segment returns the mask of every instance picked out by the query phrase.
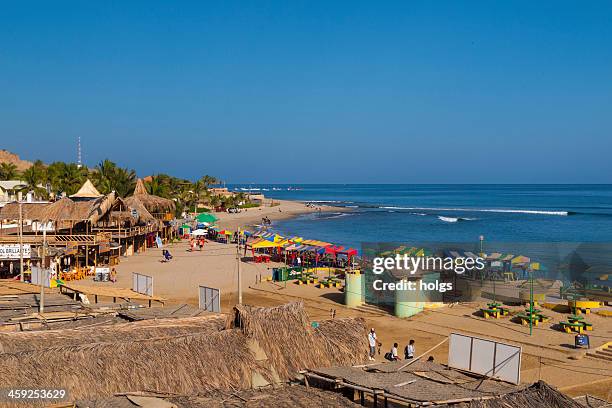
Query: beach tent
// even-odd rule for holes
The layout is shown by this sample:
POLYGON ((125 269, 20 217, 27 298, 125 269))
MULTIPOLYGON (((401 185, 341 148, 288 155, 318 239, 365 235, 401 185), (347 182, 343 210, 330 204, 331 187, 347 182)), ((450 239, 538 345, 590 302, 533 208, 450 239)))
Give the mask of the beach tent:
POLYGON ((332 244, 327 242, 315 240, 303 240, 302 243, 306 245, 310 245, 314 246, 323 247, 331 246, 332 244))
POLYGON ((211 224, 217 221, 218 219, 216 216, 210 213, 202 213, 200 214, 199 214, 195 217, 198 222, 204 222, 211 223, 211 224))
POLYGON ((253 249, 274 248, 280 247, 281 246, 277 243, 263 239, 263 240, 255 242, 255 241, 250 244, 251 248, 253 249))
POLYGON ((191 230, 191 226, 186 224, 183 224, 180 228, 180 235, 184 235, 189 234, 191 230))
POLYGON ((203 229, 197 229, 191 232, 192 237, 193 236, 202 236, 207 235, 207 231, 203 229))
POLYGON ((530 262, 530 258, 520 255, 521 256, 517 256, 511 260, 511 262, 513 265, 522 264, 526 264, 530 262))

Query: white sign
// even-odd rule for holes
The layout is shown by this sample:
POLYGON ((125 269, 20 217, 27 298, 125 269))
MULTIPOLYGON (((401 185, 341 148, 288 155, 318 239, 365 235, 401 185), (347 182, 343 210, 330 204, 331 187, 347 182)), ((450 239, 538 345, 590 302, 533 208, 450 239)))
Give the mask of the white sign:
POLYGON ((516 384, 520 384, 521 348, 513 345, 502 343, 496 341, 453 333, 451 333, 450 338, 448 361, 449 367, 455 368, 475 373, 509 382, 516 384))
POLYGON ((44 268, 36 266, 32 266, 31 271, 31 283, 35 285, 41 285, 45 287, 49 288, 51 279, 52 271, 51 269, 44 268))
POLYGON ((199 286, 199 308, 206 311, 221 313, 220 300, 220 291, 219 289, 202 286, 199 286))
POLYGON ((153 277, 146 275, 144 275, 133 272, 133 288, 132 290, 138 293, 145 294, 143 295, 153 296, 153 277))
MULTIPOLYGON (((20 248, 19 244, 5 244, 0 246, 0 259, 20 259, 20 248)), ((31 258, 31 249, 30 244, 23 244, 23 258, 31 258)))

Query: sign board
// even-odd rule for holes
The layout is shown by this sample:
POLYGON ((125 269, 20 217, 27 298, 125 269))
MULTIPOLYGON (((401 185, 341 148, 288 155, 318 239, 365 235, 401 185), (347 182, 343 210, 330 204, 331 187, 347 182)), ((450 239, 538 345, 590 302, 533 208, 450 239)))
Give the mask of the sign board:
POLYGON ((138 218, 139 215, 137 210, 136 209, 132 209, 131 212, 131 216, 134 218, 138 218))
POLYGON ((137 273, 133 273, 133 291, 149 296, 153 296, 153 278, 150 276, 137 273))
POLYGON ((454 368, 459 369, 494 378, 516 384, 520 384, 521 347, 498 342, 493 340, 484 339, 455 333, 451 333, 449 345, 448 366, 454 368))
POLYGON ((47 268, 44 268, 36 266, 31 266, 31 283, 35 285, 41 285, 41 281, 43 286, 48 288, 50 287, 51 269, 47 268))
MULTIPOLYGON (((0 247, 0 259, 20 259, 20 244, 2 244, 0 247)), ((30 244, 23 244, 23 258, 31 258, 31 248, 30 244)))
POLYGON ((221 309, 220 304, 220 289, 212 288, 204 286, 199 286, 199 308, 203 310, 213 312, 220 313, 221 309))

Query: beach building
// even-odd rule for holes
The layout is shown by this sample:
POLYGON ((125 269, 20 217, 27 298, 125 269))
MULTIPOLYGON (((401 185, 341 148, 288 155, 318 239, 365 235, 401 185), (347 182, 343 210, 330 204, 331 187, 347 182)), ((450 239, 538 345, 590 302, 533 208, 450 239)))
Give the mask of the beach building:
POLYGON ((37 196, 34 192, 28 192, 24 194, 24 189, 28 186, 25 182, 18 180, 6 180, 4 181, 0 181, 0 207, 4 206, 4 205, 13 201, 17 201, 38 202, 44 201, 42 197, 37 196))
POLYGON ((79 279, 92 272, 92 268, 102 265, 111 266, 119 262, 119 256, 128 256, 156 245, 156 236, 166 239, 171 238, 174 201, 147 194, 141 179, 137 184, 134 195, 125 199, 118 197, 115 193, 101 194, 88 179, 77 192, 69 197, 64 197, 54 202, 12 202, 4 205, 0 213, 0 272, 4 277, 18 273, 21 258, 19 243, 23 242, 24 269, 30 269, 32 261, 53 269, 58 278, 66 280, 79 279))

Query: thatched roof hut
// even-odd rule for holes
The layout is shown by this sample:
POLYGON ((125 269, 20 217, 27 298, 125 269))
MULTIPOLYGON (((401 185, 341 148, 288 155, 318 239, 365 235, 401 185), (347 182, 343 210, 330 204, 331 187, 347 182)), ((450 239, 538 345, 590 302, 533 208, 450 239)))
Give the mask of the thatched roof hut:
POLYGON ((110 210, 116 199, 114 191, 112 193, 87 201, 74 201, 68 197, 64 197, 57 201, 46 206, 41 212, 39 216, 42 221, 52 221, 58 223, 76 223, 86 221, 94 224, 110 210))
POLYGON ((127 224, 131 226, 139 224, 143 225, 146 224, 154 224, 158 222, 158 220, 150 214, 148 210, 141 204, 137 201, 132 203, 132 205, 128 205, 125 200, 120 197, 117 197, 110 210, 107 215, 102 217, 100 221, 109 221, 114 224, 118 223, 127 224), (136 217, 133 216, 132 210, 136 210, 136 217))
POLYGON ((240 328, 247 337, 255 339, 265 351, 273 368, 281 378, 290 378, 301 370, 312 367, 364 363, 367 359, 365 339, 367 334, 364 319, 337 319, 327 322, 322 322, 317 329, 310 327, 310 321, 301 302, 287 304, 276 308, 254 307, 239 305, 235 307, 235 319, 231 324, 240 328))
POLYGON ((125 202, 130 206, 142 205, 151 213, 156 213, 173 212, 175 209, 175 204, 173 200, 168 199, 149 194, 147 191, 142 179, 138 179, 136 185, 133 195, 125 199, 125 202))
MULTIPOLYGON (((24 220, 39 220, 43 209, 49 204, 47 203, 31 203, 24 202, 22 205, 22 216, 24 220)), ((19 220, 19 202, 12 202, 4 205, 0 210, 0 220, 19 220)))
POLYGON ((101 197, 102 195, 88 178, 86 181, 76 193, 70 196, 71 198, 84 199, 93 199, 101 197))
MULTIPOLYGON (((225 329, 173 335, 134 338, 126 327, 95 327, 104 334, 93 337, 86 343, 73 344, 75 339, 81 339, 87 336, 69 334, 72 343, 63 344, 58 332, 50 335, 57 338, 30 338, 29 349, 2 354, 0 360, 0 383, 7 387, 24 387, 35 384, 39 387, 65 387, 73 399, 95 399, 107 397, 123 391, 150 390, 188 395, 196 391, 248 389, 262 379, 271 383, 287 381, 297 374, 298 370, 326 365, 363 363, 366 359, 366 328, 362 319, 337 319, 312 329, 301 304, 290 304, 273 308, 238 308, 225 329), (35 346, 31 342, 53 343, 59 347, 45 348, 35 346)), ((173 324, 179 325, 183 319, 175 319, 173 324)))

